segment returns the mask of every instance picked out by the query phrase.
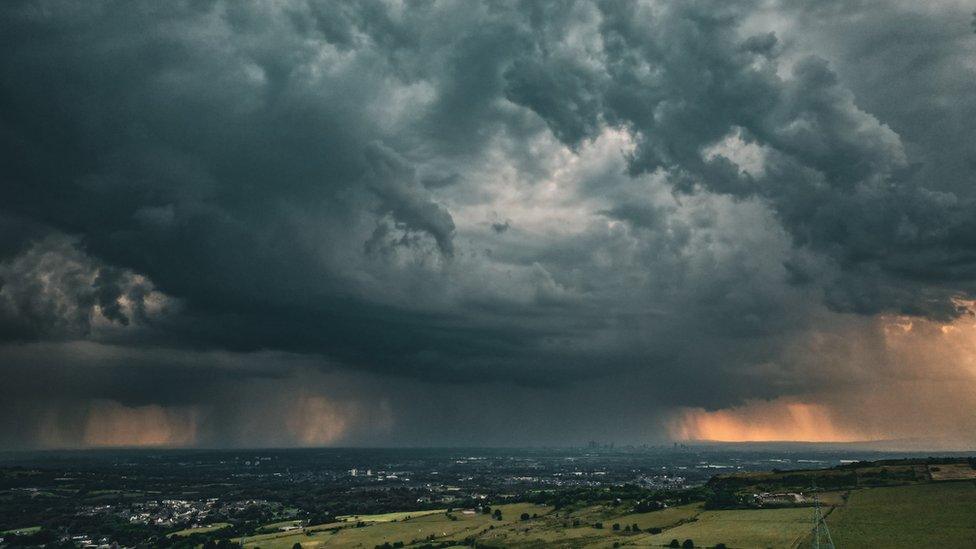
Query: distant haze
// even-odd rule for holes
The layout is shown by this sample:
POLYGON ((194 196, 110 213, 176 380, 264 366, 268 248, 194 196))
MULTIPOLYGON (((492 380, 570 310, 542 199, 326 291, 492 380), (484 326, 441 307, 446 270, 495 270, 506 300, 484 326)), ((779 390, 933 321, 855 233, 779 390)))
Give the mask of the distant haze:
POLYGON ((976 448, 976 40, 971 3, 947 1, 521 2, 66 2, 12 1, 0 17, 0 448, 358 446, 487 446, 669 443, 675 440, 856 442, 948 450, 976 448))

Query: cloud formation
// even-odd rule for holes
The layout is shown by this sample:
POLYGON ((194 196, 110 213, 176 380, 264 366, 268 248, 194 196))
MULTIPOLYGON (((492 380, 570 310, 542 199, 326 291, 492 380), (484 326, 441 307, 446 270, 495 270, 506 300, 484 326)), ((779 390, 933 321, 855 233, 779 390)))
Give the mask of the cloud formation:
POLYGON ((47 393, 0 404, 0 447, 140 444, 245 445, 573 443, 595 438, 646 442, 720 432, 825 439, 914 437, 923 429, 887 413, 911 378, 926 394, 914 413, 954 444, 976 433, 974 424, 951 423, 946 370, 973 384, 969 350, 918 356, 913 348, 935 348, 970 319, 976 276, 974 201, 974 45, 969 8, 952 2, 528 2, 319 2, 86 5, 42 0, 14 3, 0 18, 0 378, 9 384, 44 385, 47 393), (885 336, 893 318, 926 327, 912 348, 885 336), (792 409, 793 424, 752 426, 753 410, 792 409), (848 404, 871 395, 872 417, 846 424, 848 404), (116 434, 151 423, 146 440, 116 434), (97 427, 62 419, 84 409, 97 427))

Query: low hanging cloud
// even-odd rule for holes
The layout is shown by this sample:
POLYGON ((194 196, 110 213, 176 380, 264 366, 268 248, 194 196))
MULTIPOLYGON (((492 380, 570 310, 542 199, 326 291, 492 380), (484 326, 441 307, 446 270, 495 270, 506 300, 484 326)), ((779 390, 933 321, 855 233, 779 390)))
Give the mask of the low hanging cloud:
POLYGON ((567 443, 596 439, 643 441, 683 438, 854 440, 921 436, 955 446, 976 432, 951 402, 970 403, 971 356, 965 342, 976 286, 975 143, 972 57, 976 50, 969 9, 952 2, 696 2, 326 3, 298 0, 271 4, 103 5, 38 0, 11 5, 0 22, 0 380, 48 388, 43 399, 16 395, 0 405, 0 445, 251 445, 567 443), (70 411, 92 410, 92 436, 64 437, 56 427, 70 411), (915 386, 919 403, 910 414, 897 405, 915 386), (913 326, 895 337, 889 326, 913 326), (854 402, 873 403, 852 415, 854 402))

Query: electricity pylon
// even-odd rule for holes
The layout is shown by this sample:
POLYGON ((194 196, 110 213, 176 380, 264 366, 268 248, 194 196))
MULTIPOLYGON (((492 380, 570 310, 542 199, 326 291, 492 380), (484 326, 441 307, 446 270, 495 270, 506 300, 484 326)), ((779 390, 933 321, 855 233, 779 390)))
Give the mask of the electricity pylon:
POLYGON ((833 542, 820 505, 819 496, 814 495, 813 538, 813 545, 814 549, 836 549, 833 542))

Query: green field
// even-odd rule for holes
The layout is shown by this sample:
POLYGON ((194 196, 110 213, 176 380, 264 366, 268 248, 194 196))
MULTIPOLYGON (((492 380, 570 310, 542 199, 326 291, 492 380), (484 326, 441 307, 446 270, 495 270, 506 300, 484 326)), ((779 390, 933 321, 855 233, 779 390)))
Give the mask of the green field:
POLYGON ((809 532, 811 520, 811 510, 807 508, 783 508, 774 509, 705 511, 698 515, 695 521, 682 524, 656 535, 643 537, 635 541, 634 545, 655 546, 666 546, 673 538, 681 541, 692 539, 697 547, 710 547, 723 542, 729 547, 742 548, 793 547, 809 532))
POLYGON ((698 503, 682 506, 674 507, 652 512, 636 514, 628 514, 614 518, 612 522, 620 523, 623 526, 637 524, 641 530, 647 530, 654 527, 661 528, 665 528, 679 524, 697 517, 702 511, 702 505, 698 503))
POLYGON ((493 520, 490 515, 451 512, 457 520, 451 520, 444 511, 344 517, 345 521, 311 527, 302 532, 285 532, 247 538, 244 546, 268 549, 290 549, 296 541, 306 548, 325 547, 362 547, 370 549, 380 544, 401 541, 407 545, 446 541, 462 542, 469 537, 475 537, 480 547, 611 547, 615 541, 630 544, 641 539, 641 534, 628 534, 611 529, 614 522, 622 526, 636 524, 642 529, 653 527, 667 528, 692 520, 702 512, 701 504, 694 504, 645 513, 627 513, 607 505, 595 505, 572 511, 553 512, 552 508, 533 504, 508 504, 494 507, 502 511, 503 521, 493 520), (520 518, 523 513, 536 516, 525 521, 520 518), (366 523, 361 527, 355 527, 356 522, 366 523), (600 521, 604 528, 593 527, 600 521))
POLYGON ((642 530, 650 527, 668 528, 692 520, 702 511, 701 504, 698 503, 645 513, 622 512, 627 506, 594 505, 570 512, 563 511, 550 513, 537 519, 512 523, 493 529, 478 537, 478 544, 493 547, 612 547, 614 543, 630 544, 639 539, 641 534, 624 532, 626 526, 637 524, 642 530), (622 530, 614 531, 612 527, 616 522, 622 530), (602 523, 602 528, 595 528, 595 523, 602 523), (577 519, 580 525, 572 526, 577 519))
POLYGON ((929 547, 976 547, 976 483, 969 481, 947 482, 857 490, 852 492, 847 506, 836 508, 826 519, 838 548, 883 547, 889 549, 929 547))
POLYGON ((227 527, 232 526, 228 523, 215 523, 210 525, 193 528, 189 528, 168 534, 169 537, 175 537, 188 536, 199 533, 203 533, 215 531, 227 527))
MULTIPOLYGON (((296 541, 306 548, 331 547, 356 547, 370 549, 384 543, 402 542, 406 546, 445 542, 461 544, 474 539, 479 547, 588 547, 592 548, 633 547, 664 547, 673 539, 692 539, 697 547, 711 547, 722 542, 731 549, 809 548, 813 509, 809 507, 759 509, 705 510, 701 502, 645 513, 634 513, 626 502, 620 505, 600 504, 559 510, 528 503, 495 506, 504 514, 501 522, 485 514, 465 514, 458 509, 449 515, 443 510, 342 517, 342 521, 302 529, 246 538, 247 548, 290 549, 296 541), (651 527, 664 529, 659 535, 647 532, 651 527), (637 524, 639 531, 625 531, 625 527, 637 524), (537 517, 521 520, 523 513, 537 517), (615 523, 620 525, 620 530, 612 530, 615 523)), ((822 499, 829 526, 839 549, 862 548, 976 547, 976 484, 971 481, 947 481, 891 487, 880 487, 823 493, 822 499)))
POLYGON ((291 549, 294 543, 301 543, 304 548, 329 547, 364 547, 370 549, 380 544, 401 541, 406 544, 425 542, 429 539, 440 541, 447 540, 461 541, 470 536, 477 536, 494 529, 502 530, 510 524, 519 522, 519 516, 523 513, 546 515, 552 508, 530 504, 512 504, 495 506, 503 512, 503 520, 498 521, 485 514, 465 514, 460 510, 450 513, 456 520, 449 519, 445 510, 393 513, 378 515, 362 515, 342 517, 342 521, 329 524, 312 526, 303 530, 250 537, 243 541, 246 548, 260 547, 264 549, 291 549), (356 523, 364 523, 360 528, 356 523))
MULTIPOLYGON (((300 542, 305 543, 305 539, 310 532, 313 535, 318 532, 322 532, 330 529, 347 527, 349 523, 340 522, 310 526, 302 530, 281 531, 246 537, 246 539, 238 538, 235 541, 242 543, 247 547, 286 547, 290 549, 295 542, 300 542)), ((305 545, 310 548, 313 545, 305 545)))
POLYGON ((17 528, 8 530, 0 532, 0 534, 5 534, 28 535, 33 534, 41 530, 41 526, 34 526, 30 527, 17 528))
POLYGON ((339 521, 348 522, 354 522, 358 521, 367 522, 391 522, 424 516, 426 515, 447 513, 447 509, 439 509, 435 510, 430 510, 406 512, 396 512, 380 514, 366 515, 349 515, 337 517, 339 521))
POLYGON ((288 527, 300 527, 304 524, 302 520, 288 520, 262 525, 260 528, 261 531, 265 531, 270 533, 279 531, 283 528, 288 527))

